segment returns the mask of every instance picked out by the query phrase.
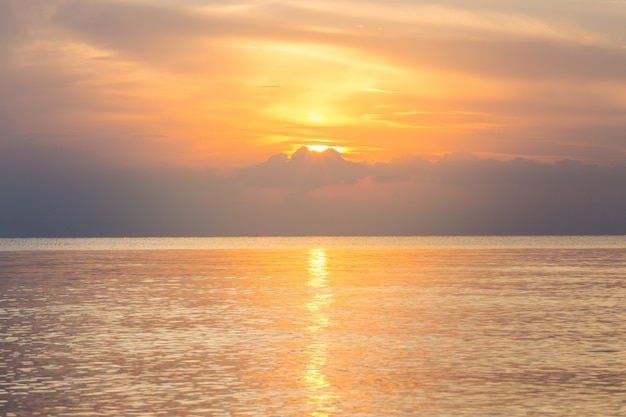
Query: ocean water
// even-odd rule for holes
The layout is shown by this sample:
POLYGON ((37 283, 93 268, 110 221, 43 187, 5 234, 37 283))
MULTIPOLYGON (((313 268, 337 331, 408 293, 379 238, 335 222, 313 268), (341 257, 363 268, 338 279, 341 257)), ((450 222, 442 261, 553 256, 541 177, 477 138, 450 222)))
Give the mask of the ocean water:
POLYGON ((626 416, 626 237, 388 238, 89 239, 0 239, 0 416, 509 416, 626 416))

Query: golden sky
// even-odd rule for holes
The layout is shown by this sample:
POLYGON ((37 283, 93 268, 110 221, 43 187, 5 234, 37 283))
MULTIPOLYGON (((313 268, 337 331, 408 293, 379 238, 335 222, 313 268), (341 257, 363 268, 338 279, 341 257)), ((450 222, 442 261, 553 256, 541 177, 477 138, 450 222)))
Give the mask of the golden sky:
POLYGON ((351 160, 388 161, 409 155, 437 159, 446 153, 463 152, 503 160, 518 156, 545 161, 567 158, 609 164, 625 162, 626 136, 626 2, 594 0, 507 1, 423 1, 277 0, 273 1, 73 0, 6 0, 0 7, 0 51, 3 55, 0 86, 4 97, 0 113, 1 130, 5 142, 30 140, 88 150, 111 162, 134 165, 158 163, 220 167, 249 165, 281 152, 291 153, 303 145, 335 147, 351 160))

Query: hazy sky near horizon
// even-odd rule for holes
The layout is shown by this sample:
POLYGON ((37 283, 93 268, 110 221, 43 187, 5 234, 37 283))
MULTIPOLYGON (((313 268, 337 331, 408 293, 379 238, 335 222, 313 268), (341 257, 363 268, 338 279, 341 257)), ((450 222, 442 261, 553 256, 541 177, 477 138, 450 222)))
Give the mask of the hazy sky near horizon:
POLYGON ((626 131, 626 0, 437 1, 397 0, 234 0, 1 0, 0 5, 0 139, 0 236, 80 235, 362 234, 625 233, 626 131), (309 153, 302 146, 318 149, 331 145, 339 152, 309 153))

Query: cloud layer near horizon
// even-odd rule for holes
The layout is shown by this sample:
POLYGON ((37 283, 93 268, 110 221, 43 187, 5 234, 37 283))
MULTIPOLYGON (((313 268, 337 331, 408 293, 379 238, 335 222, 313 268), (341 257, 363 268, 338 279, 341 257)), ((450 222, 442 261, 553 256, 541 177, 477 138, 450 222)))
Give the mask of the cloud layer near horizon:
POLYGON ((65 151, 40 148, 38 152, 22 149, 0 156, 0 237, 148 236, 319 235, 475 235, 550 234, 626 234, 626 195, 620 191, 626 189, 626 167, 605 167, 568 160, 547 164, 520 159, 505 162, 478 158, 469 154, 451 154, 435 162, 418 159, 408 159, 392 163, 356 164, 331 151, 319 154, 301 150, 291 157, 276 155, 265 162, 225 174, 210 170, 179 168, 112 170, 82 155, 69 154, 65 151))

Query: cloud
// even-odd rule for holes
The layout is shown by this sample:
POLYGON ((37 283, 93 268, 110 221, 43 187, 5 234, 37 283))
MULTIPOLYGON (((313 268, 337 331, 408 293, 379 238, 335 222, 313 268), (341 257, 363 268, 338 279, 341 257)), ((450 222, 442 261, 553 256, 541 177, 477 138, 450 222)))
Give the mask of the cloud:
POLYGON ((551 17, 545 13, 528 13, 532 7, 522 10, 516 9, 508 4, 494 3, 486 7, 475 4, 457 4, 453 1, 440 2, 436 4, 429 2, 390 1, 383 3, 375 1, 359 1, 359 8, 354 7, 355 1, 285 1, 278 5, 273 3, 270 9, 281 16, 295 17, 298 22, 306 22, 311 26, 319 26, 323 24, 340 25, 344 27, 360 28, 362 32, 375 28, 383 35, 391 30, 418 33, 434 33, 440 36, 451 37, 481 37, 488 38, 496 33, 501 37, 541 39, 567 41, 579 43, 602 42, 608 41, 606 36, 586 29, 571 19, 565 19, 561 16, 551 17))
POLYGON ((195 56, 195 62, 206 63, 207 54, 213 64, 219 64, 217 58, 221 59, 228 55, 227 48, 216 48, 215 42, 226 38, 243 40, 266 39, 286 39, 297 40, 304 37, 313 38, 288 23, 275 20, 256 11, 258 7, 251 6, 230 9, 222 4, 207 5, 203 8, 194 7, 184 3, 177 3, 173 5, 132 1, 108 1, 96 0, 87 2, 79 0, 67 0, 57 10, 50 22, 60 30, 69 32, 79 39, 109 51, 147 62, 157 62, 165 68, 175 67, 182 72, 183 66, 175 66, 175 60, 182 59, 189 65, 195 56))
POLYGON ((580 80, 607 79, 624 81, 626 77, 626 54, 622 48, 529 39, 491 39, 452 38, 432 36, 408 36, 377 36, 362 41, 362 48, 367 48, 373 53, 415 68, 435 68, 452 72, 468 73, 483 77, 498 77, 508 79, 520 79, 539 80, 550 79, 561 80, 565 79, 580 80))
POLYGON ((567 160, 549 164, 523 159, 506 161, 478 158, 470 154, 450 154, 434 162, 413 158, 375 165, 353 164, 332 151, 320 155, 300 149, 293 157, 275 156, 266 162, 229 174, 206 169, 174 168, 111 168, 84 154, 65 148, 53 148, 32 144, 0 155, 0 237, 68 236, 200 236, 265 235, 459 235, 568 234, 625 234, 626 224, 623 214, 626 210, 626 166, 608 167, 567 160))
POLYGON ((334 185, 352 185, 367 176, 371 170, 368 165, 345 160, 340 153, 331 148, 321 152, 310 151, 307 147, 301 147, 290 157, 284 153, 275 155, 265 162, 254 166, 242 169, 241 176, 246 183, 262 187, 283 187, 298 190, 309 190, 334 185))
POLYGON ((233 231, 232 224, 238 217, 234 200, 237 193, 228 176, 220 176, 209 169, 197 170, 186 168, 114 168, 95 158, 93 154, 66 147, 50 146, 32 143, 7 149, 0 156, 0 193, 3 197, 0 203, 0 236, 66 236, 175 236, 220 235, 233 231))

